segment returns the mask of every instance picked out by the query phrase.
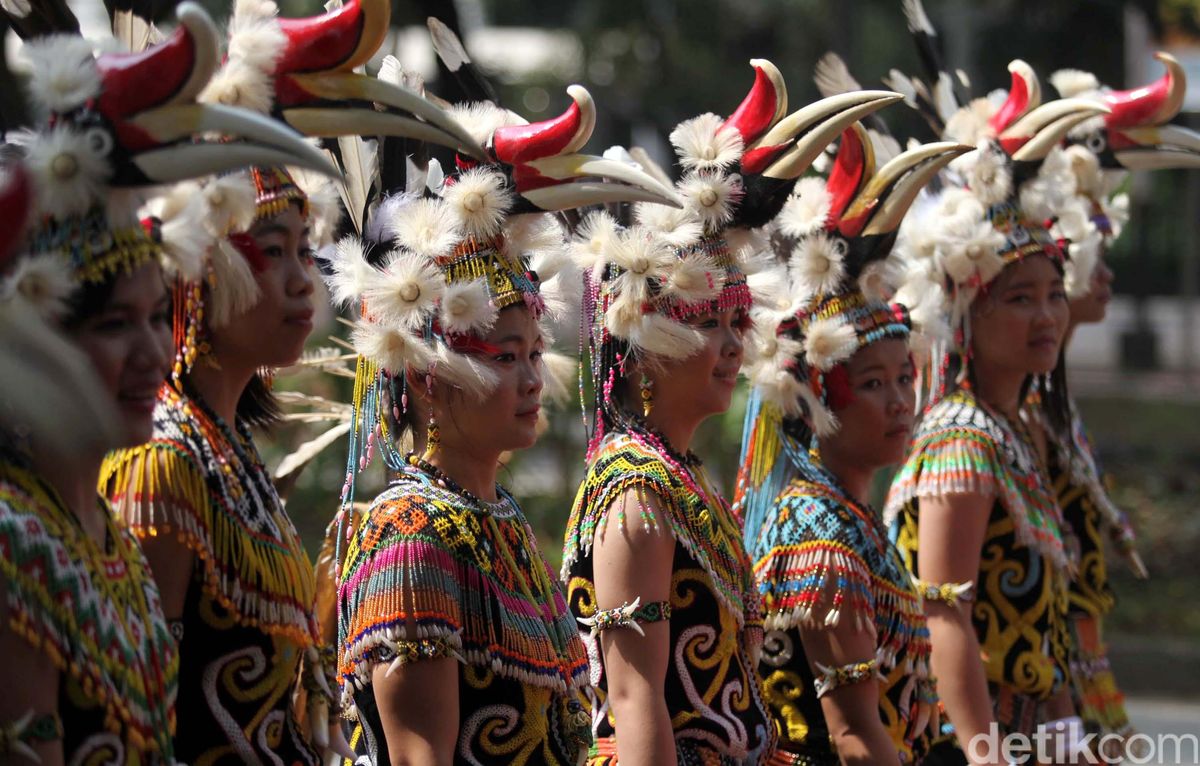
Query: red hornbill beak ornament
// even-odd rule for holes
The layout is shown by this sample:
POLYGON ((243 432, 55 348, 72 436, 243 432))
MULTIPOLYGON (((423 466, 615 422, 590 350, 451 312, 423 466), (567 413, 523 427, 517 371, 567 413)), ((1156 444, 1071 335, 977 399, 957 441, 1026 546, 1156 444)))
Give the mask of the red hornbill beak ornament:
POLYGON ((591 205, 618 202, 648 202, 680 207, 682 202, 674 191, 636 166, 620 161, 578 152, 591 137, 596 121, 595 105, 589 92, 581 85, 570 85, 567 90, 572 102, 565 112, 555 118, 530 124, 502 126, 496 129, 485 147, 489 161, 507 168, 525 211, 559 211, 591 205))
POLYGON ((874 244, 884 238, 893 238, 908 210, 922 189, 955 158, 976 148, 950 141, 925 144, 907 150, 877 169, 871 141, 862 125, 856 122, 844 132, 826 187, 832 198, 828 226, 851 242, 851 253, 855 248, 854 241, 874 244))
POLYGON ((1041 87, 1037 75, 1027 63, 1019 59, 1011 61, 1008 68, 1013 78, 1007 99, 989 120, 989 126, 1003 150, 1019 166, 1024 163, 1040 163, 1054 147, 1060 144, 1071 130, 1085 121, 1110 112, 1108 107, 1093 100, 1081 98, 1058 99, 1045 104, 1041 103, 1041 87))
POLYGON ((371 58, 387 36, 391 9, 390 0, 350 0, 344 6, 313 18, 275 20, 285 41, 274 71, 274 110, 279 118, 306 136, 328 138, 351 135, 373 135, 403 137, 449 147, 480 161, 486 157, 483 149, 469 133, 442 108, 412 89, 353 71, 371 58))
POLYGON ((1111 110, 1104 118, 1104 129, 1095 131, 1076 142, 1082 143, 1100 159, 1101 166, 1109 169, 1148 170, 1179 168, 1200 168, 1200 133, 1180 126, 1166 124, 1178 114, 1182 107, 1187 86, 1185 70, 1173 56, 1163 51, 1154 55, 1166 68, 1164 75, 1149 85, 1125 91, 1108 91, 1099 97, 1111 110))
POLYGON ((732 128, 741 135, 745 149, 739 162, 745 193, 737 211, 735 226, 760 227, 774 218, 793 189, 796 181, 834 140, 851 124, 889 105, 902 100, 901 94, 880 90, 863 90, 831 96, 809 104, 789 114, 787 90, 783 76, 772 62, 764 59, 754 59, 749 62, 755 71, 755 80, 749 92, 734 112, 726 119, 722 129, 732 128))
POLYGON ((99 94, 74 105, 57 104, 50 114, 50 128, 66 125, 82 133, 90 151, 101 153, 113 172, 106 182, 115 187, 169 183, 258 164, 302 166, 333 176, 339 175, 327 157, 277 120, 237 107, 196 103, 195 99, 215 71, 218 61, 218 35, 213 23, 201 6, 187 1, 178 7, 179 26, 166 41, 140 52, 103 54, 93 62, 99 76, 99 94), (197 137, 207 135, 220 135, 211 141, 197 137))

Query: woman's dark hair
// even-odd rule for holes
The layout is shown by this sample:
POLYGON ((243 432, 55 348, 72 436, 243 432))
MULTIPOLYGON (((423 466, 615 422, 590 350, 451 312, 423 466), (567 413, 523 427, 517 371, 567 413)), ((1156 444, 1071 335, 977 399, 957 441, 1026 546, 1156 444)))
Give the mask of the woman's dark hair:
POLYGON ((77 328, 90 318, 102 312, 112 297, 121 274, 117 274, 101 282, 90 282, 84 283, 75 290, 68 301, 68 310, 62 325, 69 330, 77 328))
POLYGON ((260 373, 256 373, 243 391, 238 401, 236 409, 237 417, 253 428, 267 431, 281 420, 283 413, 280 403, 268 383, 260 373))

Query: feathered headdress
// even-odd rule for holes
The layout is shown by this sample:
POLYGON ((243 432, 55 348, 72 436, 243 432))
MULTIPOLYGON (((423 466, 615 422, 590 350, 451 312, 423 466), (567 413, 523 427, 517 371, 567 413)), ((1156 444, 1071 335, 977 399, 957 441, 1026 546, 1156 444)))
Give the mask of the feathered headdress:
POLYGON ((199 231, 204 212, 196 204, 188 208, 190 219, 173 228, 142 225, 137 212, 148 196, 138 190, 234 169, 261 157, 278 157, 316 168, 329 168, 328 161, 289 129, 242 109, 199 105, 194 100, 213 73, 217 60, 216 30, 201 7, 186 2, 178 8, 180 24, 172 35, 145 52, 93 55, 90 43, 78 37, 56 35, 31 42, 22 50, 32 63, 30 89, 34 109, 46 127, 20 137, 34 181, 42 223, 30 235, 29 249, 36 252, 58 252, 69 259, 80 282, 100 281, 161 254, 169 256, 171 269, 192 277, 200 272, 204 249, 191 232, 199 231), (229 136, 223 143, 207 142, 203 137, 214 130, 229 136))
POLYGON ((352 341, 359 355, 351 452, 344 495, 347 504, 352 496, 354 478, 378 448, 393 469, 403 462, 390 429, 407 405, 407 386, 436 377, 479 399, 495 387, 494 376, 477 355, 499 312, 512 305, 526 305, 539 317, 551 315, 562 302, 555 295, 565 258, 565 229, 549 212, 603 202, 652 200, 670 205, 676 201, 673 192, 636 168, 578 152, 593 132, 596 110, 587 90, 571 85, 572 105, 559 117, 533 124, 487 102, 454 107, 451 114, 483 150, 484 162, 464 153, 457 156, 458 173, 443 179, 435 166, 411 179, 408 189, 382 199, 365 227, 366 239, 344 238, 332 251, 328 284, 336 304, 358 310, 352 341), (418 382, 408 379, 413 371, 423 377, 418 382))
POLYGON ((1127 91, 1115 91, 1102 86, 1092 74, 1078 70, 1059 70, 1049 78, 1062 97, 1091 99, 1108 107, 1112 111, 1077 125, 1066 137, 1065 160, 1075 191, 1065 202, 1062 210, 1052 212, 1057 221, 1051 232, 1071 242, 1070 258, 1065 266, 1067 288, 1072 297, 1084 296, 1090 288, 1091 273, 1098 260, 1101 246, 1118 238, 1129 214, 1128 195, 1116 192, 1132 170, 1200 167, 1200 134, 1184 127, 1166 124, 1180 111, 1187 85, 1185 70, 1173 56, 1162 51, 1154 55, 1168 70, 1154 83, 1127 91))
POLYGON ((755 255, 768 248, 759 229, 777 215, 799 178, 846 125, 900 98, 886 91, 863 91, 827 98, 788 114, 786 85, 776 67, 768 60, 754 59, 756 79, 748 95, 728 119, 708 113, 679 124, 670 135, 683 176, 674 186, 684 205, 679 209, 644 203, 636 206, 636 225, 623 229, 604 213, 592 213, 577 230, 571 250, 585 273, 585 314, 595 396, 593 444, 598 444, 610 421, 623 417, 611 398, 612 385, 630 357, 687 358, 704 342, 699 332, 684 321, 701 312, 752 306, 751 283, 747 276, 755 255))
POLYGON ((949 366, 969 347, 968 310, 978 291, 993 281, 1007 265, 1031 255, 1045 255, 1061 265, 1068 242, 1056 240, 1048 228, 1074 190, 1060 143, 1073 127, 1108 110, 1103 105, 1083 99, 1063 99, 1042 105, 1040 83, 1030 66, 1016 59, 1008 66, 1013 82, 1006 96, 976 99, 952 114, 943 127, 947 138, 976 146, 976 150, 951 162, 939 193, 926 195, 902 225, 897 252, 905 260, 904 280, 897 297, 916 302, 928 302, 930 292, 940 298, 953 335, 951 343, 939 343, 935 363, 925 381, 933 399, 944 393, 949 366))
POLYGON ((847 395, 844 364, 858 349, 887 338, 908 340, 913 329, 924 336, 942 335, 940 313, 922 308, 913 315, 905 305, 891 301, 890 286, 898 282, 897 264, 889 258, 900 222, 919 192, 953 159, 972 149, 949 141, 919 146, 898 155, 876 171, 871 138, 857 122, 845 131, 827 181, 818 177, 804 178, 770 227, 773 248, 780 261, 773 274, 774 295, 756 308, 748 368, 753 388, 746 418, 735 504, 748 529, 758 531, 765 513, 794 468, 783 456, 785 443, 794 443, 796 455, 805 453, 808 446, 795 434, 810 431, 819 437, 834 433, 838 427, 835 411, 847 395), (808 428, 790 428, 803 416, 808 428))

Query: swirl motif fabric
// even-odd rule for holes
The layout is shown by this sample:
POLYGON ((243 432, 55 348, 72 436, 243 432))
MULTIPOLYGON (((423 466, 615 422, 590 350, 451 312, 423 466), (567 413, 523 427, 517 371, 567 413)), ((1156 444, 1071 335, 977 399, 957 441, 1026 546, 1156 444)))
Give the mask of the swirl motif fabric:
POLYGON ((932 689, 929 674, 929 633, 920 598, 900 556, 873 511, 861 507, 837 487, 833 477, 806 458, 795 476, 768 511, 750 552, 755 564, 755 578, 764 601, 765 623, 768 630, 759 669, 764 679, 774 721, 781 737, 781 749, 795 754, 799 762, 838 762, 813 684, 814 680, 801 640, 801 623, 817 627, 850 619, 859 630, 872 630, 877 640, 876 660, 885 679, 879 682, 880 716, 905 763, 926 750, 932 689))
POLYGON ((452 658, 458 661, 459 736, 454 764, 524 764, 530 766, 565 766, 575 763, 587 744, 587 718, 580 689, 588 679, 587 656, 560 587, 538 550, 533 532, 512 497, 501 493, 507 512, 482 510, 433 482, 425 473, 406 465, 391 487, 376 499, 347 547, 339 584, 339 670, 344 702, 356 712, 362 731, 356 747, 376 764, 390 762, 370 677, 376 665, 452 658), (411 619, 419 635, 410 641, 400 637, 400 632, 411 619))
POLYGON ((164 384, 155 409, 153 438, 146 445, 110 454, 102 470, 100 487, 109 493, 115 508, 137 536, 174 535, 196 555, 182 614, 180 685, 191 692, 180 697, 176 756, 192 766, 209 766, 230 758, 253 763, 317 764, 319 759, 298 726, 291 695, 304 651, 317 641, 318 632, 314 614, 315 582, 312 564, 243 422, 231 431, 201 403, 164 384))
MULTIPOLYGON (((907 462, 893 484, 887 503, 892 519, 890 533, 910 572, 919 579, 918 548, 921 498, 968 492, 992 493, 996 499, 989 516, 981 552, 972 617, 994 703, 1004 700, 1006 710, 1031 710, 1057 692, 1068 679, 1067 577, 1057 503, 1041 472, 1031 446, 1014 453, 1023 440, 976 402, 970 392, 960 390, 945 398, 926 415, 917 430, 907 462)), ((998 723, 1012 731, 1025 731, 1028 715, 1019 720, 997 708, 998 723)))
MULTIPOLYGON (((761 616, 751 577, 749 560, 742 547, 740 531, 727 505, 718 498, 715 507, 687 487, 680 477, 673 475, 658 454, 623 433, 611 433, 599 447, 578 493, 567 529, 563 572, 570 608, 577 618, 590 618, 597 611, 592 554, 593 540, 610 523, 623 524, 627 521, 610 513, 612 505, 629 489, 656 495, 663 512, 662 522, 675 538, 669 600, 672 612, 669 624, 670 660, 665 681, 665 697, 675 736, 678 763, 735 766, 765 763, 775 745, 774 731, 751 656, 761 640, 761 616)), ((592 766, 615 765, 617 725, 607 699, 607 681, 598 641, 585 637, 592 663, 592 733, 597 738, 587 761, 592 766)))
POLYGON ((0 463, 0 577, 4 584, 6 629, 27 639, 34 648, 46 654, 59 672, 58 713, 63 725, 64 760, 68 763, 149 764, 170 762, 173 757, 174 704, 178 685, 178 657, 146 559, 130 534, 109 522, 106 547, 95 544, 53 490, 31 473, 10 463, 0 463))

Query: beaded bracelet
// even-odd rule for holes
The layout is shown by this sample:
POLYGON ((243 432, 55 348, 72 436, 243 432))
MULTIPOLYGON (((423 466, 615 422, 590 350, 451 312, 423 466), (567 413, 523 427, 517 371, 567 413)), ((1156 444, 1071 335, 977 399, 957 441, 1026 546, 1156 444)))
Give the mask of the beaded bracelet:
POLYGON ((656 601, 641 605, 639 596, 631 603, 626 602, 617 608, 597 611, 592 617, 578 618, 580 623, 593 629, 590 633, 594 636, 603 631, 618 628, 631 628, 641 635, 645 635, 641 625, 670 620, 671 608, 668 601, 656 601))
POLYGON ((918 593, 923 600, 940 602, 952 607, 960 602, 967 603, 973 602, 975 598, 973 581, 961 583, 950 583, 936 584, 927 582, 914 577, 913 581, 918 593))
POLYGON ((884 679, 877 673, 878 659, 832 667, 823 665, 819 662, 814 664, 822 676, 813 679, 818 699, 837 688, 875 678, 884 679))
POLYGON ((16 720, 0 724, 0 756, 17 755, 39 764, 41 759, 33 748, 31 743, 59 741, 64 737, 63 725, 57 713, 48 713, 37 716, 32 709, 16 720))

